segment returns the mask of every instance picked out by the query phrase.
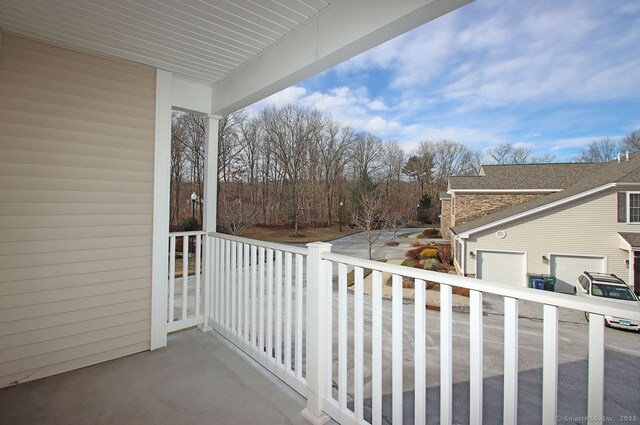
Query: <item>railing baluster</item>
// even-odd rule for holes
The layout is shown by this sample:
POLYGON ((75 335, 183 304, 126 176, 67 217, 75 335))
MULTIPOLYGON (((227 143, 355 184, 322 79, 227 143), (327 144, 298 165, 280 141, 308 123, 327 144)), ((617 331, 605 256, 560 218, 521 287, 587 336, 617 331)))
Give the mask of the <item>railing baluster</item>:
POLYGON ((517 420, 518 379, 518 299, 506 297, 504 299, 504 392, 503 423, 506 425, 517 425, 517 420))
POLYGON ((258 324, 259 330, 258 343, 258 347, 260 354, 265 354, 265 341, 264 337, 265 313, 264 297, 265 293, 265 248, 260 247, 258 257, 259 279, 259 315, 258 324))
POLYGON ((219 255, 220 251, 219 244, 219 238, 213 237, 211 245, 211 252, 208 254, 213 256, 212 263, 212 268, 210 272, 213 276, 212 283, 213 281, 213 315, 214 323, 218 326, 220 319, 220 307, 219 303, 220 299, 219 280, 219 255))
POLYGON ((243 263, 243 243, 237 243, 237 250, 236 255, 237 259, 236 261, 237 283, 237 295, 238 293, 237 302, 238 307, 237 322, 237 333, 240 338, 244 337, 243 331, 244 327, 244 299, 246 295, 244 292, 243 269, 242 267, 243 263))
POLYGON ((183 263, 182 286, 182 318, 183 320, 187 318, 187 312, 188 290, 188 280, 189 246, 189 236, 185 235, 183 238, 183 263))
POLYGON ((382 424, 382 273, 378 271, 373 271, 372 288, 372 425, 378 425, 382 424))
POLYGON ((321 267, 324 266, 325 270, 326 281, 320 283, 325 286, 320 288, 320 290, 325 290, 327 302, 326 309, 327 314, 326 345, 326 354, 327 352, 325 369, 326 377, 326 396, 330 398, 332 395, 333 371, 333 263, 329 261, 322 261, 321 267))
POLYGON ((604 358, 605 354, 604 345, 604 326, 605 328, 604 316, 597 314, 590 314, 589 319, 589 351, 588 374, 588 417, 603 419, 604 371, 604 358))
MULTIPOLYGON (((195 315, 196 317, 200 315, 201 289, 201 246, 202 242, 201 235, 196 235, 195 238, 195 302, 195 315)), ((206 324, 207 317, 204 318, 206 324)))
POLYGON ((285 317, 284 350, 285 350, 284 359, 285 368, 287 372, 291 372, 291 358, 292 340, 291 342, 292 334, 291 330, 292 322, 292 299, 292 254, 286 251, 285 256, 285 317))
POLYGON ((557 386, 558 364, 558 307, 550 305, 544 305, 543 310, 543 380, 542 409, 542 424, 547 425, 556 424, 557 418, 557 386))
POLYGON ((469 315, 470 329, 470 425, 482 425, 483 395, 483 342, 482 309, 482 291, 470 290, 470 311, 469 315))
POLYGON ((451 425, 453 418, 453 403, 452 390, 453 386, 452 367, 452 286, 440 284, 440 384, 441 388, 440 395, 440 413, 441 411, 440 423, 444 425, 451 425))
POLYGON ((172 236, 170 239, 170 259, 169 282, 169 304, 168 319, 168 323, 172 323, 174 320, 174 314, 175 292, 175 277, 176 255, 176 237, 172 236))
POLYGON ((282 364, 282 291, 283 287, 282 282, 282 251, 278 250, 276 251, 275 272, 275 281, 276 301, 275 299, 276 307, 276 318, 275 322, 276 326, 275 339, 275 352, 276 364, 282 364))
POLYGON ((225 311, 224 306, 225 302, 224 281, 224 240, 217 238, 217 267, 216 271, 218 283, 218 324, 221 328, 223 326, 225 318, 225 311))
POLYGON ((398 424, 403 424, 403 362, 404 358, 403 353, 403 309, 402 286, 402 276, 397 275, 393 275, 392 280, 392 422, 398 424))
POLYGON ((304 319, 303 314, 303 258, 301 254, 296 254, 296 290, 295 288, 296 296, 296 328, 295 332, 296 336, 295 347, 295 363, 296 375, 298 378, 302 378, 302 360, 303 338, 302 332, 304 319))
POLYGON ((347 265, 340 262, 338 275, 339 279, 339 285, 338 289, 339 295, 339 301, 338 342, 339 346, 338 361, 338 380, 339 394, 338 398, 340 409, 344 412, 347 408, 347 334, 348 330, 347 303, 347 265))
POLYGON ((224 324, 227 329, 231 329, 231 315, 233 314, 233 310, 231 307, 231 241, 226 240, 224 246, 224 260, 225 264, 223 276, 224 282, 225 304, 224 302, 225 320, 225 324, 224 324))
POLYGON ((237 290, 237 244, 234 240, 231 243, 230 257, 231 255, 231 267, 229 271, 231 282, 231 330, 233 333, 237 333, 237 317, 238 313, 237 306, 237 301, 238 297, 237 290))
POLYGON ((354 307, 354 411, 356 420, 359 424, 363 419, 363 329, 364 316, 363 307, 363 269, 359 267, 355 267, 354 272, 355 281, 354 307))
POLYGON ((249 259, 250 248, 249 244, 243 244, 244 251, 243 254, 244 264, 243 268, 244 276, 243 280, 244 282, 244 334, 244 338, 248 343, 250 340, 250 336, 249 331, 250 321, 249 300, 253 298, 254 294, 250 290, 249 276, 250 258, 249 259))
POLYGON ((426 333, 425 294, 425 281, 416 279, 414 284, 415 296, 414 310, 415 320, 414 348, 415 380, 414 421, 415 425, 424 425, 426 420, 426 357, 425 346, 426 342, 425 331, 426 333))
POLYGON ((251 256, 250 258, 251 266, 251 327, 250 334, 252 347, 256 347, 258 342, 257 329, 258 310, 257 277, 258 267, 257 246, 251 245, 251 256))
POLYGON ((266 352, 269 359, 273 359, 273 290, 274 292, 273 283, 273 249, 267 249, 267 258, 266 262, 267 270, 267 341, 266 352))

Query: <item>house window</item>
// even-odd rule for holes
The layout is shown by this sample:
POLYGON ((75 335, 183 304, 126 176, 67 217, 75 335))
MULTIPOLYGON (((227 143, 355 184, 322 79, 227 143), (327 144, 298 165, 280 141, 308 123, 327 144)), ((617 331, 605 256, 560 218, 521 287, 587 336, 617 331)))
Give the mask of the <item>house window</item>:
POLYGON ((617 192, 617 219, 618 223, 640 223, 640 192, 617 192))
POLYGON ((629 193, 629 223, 640 223, 640 193, 629 193))

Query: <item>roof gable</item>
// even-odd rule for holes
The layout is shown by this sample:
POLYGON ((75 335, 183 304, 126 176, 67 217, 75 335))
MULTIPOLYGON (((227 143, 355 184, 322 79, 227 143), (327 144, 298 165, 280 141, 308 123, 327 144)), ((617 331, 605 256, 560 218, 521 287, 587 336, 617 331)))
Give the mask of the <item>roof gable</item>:
POLYGON ((459 235, 470 234, 496 225, 507 221, 511 221, 540 212, 558 205, 578 200, 588 195, 617 185, 632 184, 640 184, 640 154, 635 154, 628 161, 603 163, 599 170, 585 177, 572 186, 564 190, 554 193, 520 204, 499 211, 466 223, 461 224, 452 228, 453 232, 459 235))

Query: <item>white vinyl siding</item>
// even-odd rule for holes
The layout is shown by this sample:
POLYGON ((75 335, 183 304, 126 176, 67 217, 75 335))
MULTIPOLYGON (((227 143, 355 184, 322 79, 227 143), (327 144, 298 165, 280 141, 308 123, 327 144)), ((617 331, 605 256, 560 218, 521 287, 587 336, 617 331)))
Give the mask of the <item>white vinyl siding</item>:
POLYGON ((66 50, 3 33, 0 49, 0 386, 43 377, 148 349, 150 336, 152 219, 155 97, 155 73, 153 69, 66 50))
POLYGON ((629 268, 625 262, 628 258, 628 253, 620 248, 618 232, 630 231, 628 223, 617 223, 617 193, 613 190, 593 195, 516 221, 497 228, 490 229, 471 235, 467 242, 467 272, 471 273, 475 271, 475 259, 469 256, 468 252, 478 250, 526 251, 528 255, 528 273, 545 274, 550 273, 550 261, 544 260, 543 256, 548 259, 551 253, 607 257, 607 272, 614 273, 629 283, 629 268), (504 230, 507 236, 502 239, 495 235, 498 230, 504 230))

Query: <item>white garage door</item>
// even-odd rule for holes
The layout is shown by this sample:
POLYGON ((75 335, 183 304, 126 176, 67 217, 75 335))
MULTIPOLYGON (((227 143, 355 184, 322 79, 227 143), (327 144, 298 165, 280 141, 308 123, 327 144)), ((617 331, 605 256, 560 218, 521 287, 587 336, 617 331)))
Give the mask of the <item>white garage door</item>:
POLYGON ((482 251, 478 250, 476 254, 476 262, 477 260, 476 273, 478 278, 490 281, 509 284, 517 286, 525 286, 525 279, 526 275, 525 266, 525 258, 524 253, 510 252, 482 251))
POLYGON ((556 277, 556 292, 573 293, 577 278, 583 271, 598 272, 605 272, 606 270, 604 257, 577 256, 567 255, 550 255, 550 274, 556 277))

